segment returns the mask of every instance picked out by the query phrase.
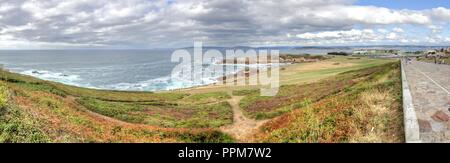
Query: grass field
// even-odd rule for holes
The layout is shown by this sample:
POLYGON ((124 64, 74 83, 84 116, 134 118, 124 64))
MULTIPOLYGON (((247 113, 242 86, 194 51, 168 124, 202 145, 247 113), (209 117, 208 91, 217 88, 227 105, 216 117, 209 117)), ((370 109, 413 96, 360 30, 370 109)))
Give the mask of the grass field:
MULTIPOLYGON (((280 71, 280 85, 299 84, 310 83, 315 82, 322 79, 336 75, 343 72, 376 66, 377 66, 394 61, 389 59, 380 59, 360 58, 356 58, 337 56, 335 56, 330 59, 318 62, 305 63, 288 65, 283 67, 280 71)), ((255 86, 236 86, 210 85, 208 86, 198 87, 187 89, 180 90, 176 92, 183 93, 200 93, 216 91, 221 91, 230 93, 235 90, 250 89, 257 89, 261 87, 255 86)))
MULTIPOLYGON (((269 119, 268 123, 264 124, 254 133, 255 142, 351 142, 378 141, 395 142, 401 141, 401 126, 398 99, 398 83, 396 79, 399 75, 394 72, 398 69, 396 60, 340 57, 335 57, 323 61, 289 65, 280 70, 281 87, 279 93, 273 97, 259 97, 259 86, 235 87, 213 85, 174 91, 156 92, 130 92, 97 90, 77 87, 41 80, 32 77, 1 71, 0 92, 0 142, 233 142, 237 139, 221 131, 221 127, 233 125, 233 109, 240 109, 248 119, 269 119), (229 100, 242 97, 241 101, 231 106, 229 100), (357 129, 348 131, 343 128, 346 124, 357 129), (390 100, 390 102, 381 104, 380 100, 390 100), (338 134, 334 139, 329 134, 338 134), (323 123, 329 124, 324 129, 323 123), (380 113, 376 110, 385 110, 380 113), (392 138, 385 136, 390 134, 392 138)), ((240 142, 248 142, 251 140, 238 140, 240 142)))

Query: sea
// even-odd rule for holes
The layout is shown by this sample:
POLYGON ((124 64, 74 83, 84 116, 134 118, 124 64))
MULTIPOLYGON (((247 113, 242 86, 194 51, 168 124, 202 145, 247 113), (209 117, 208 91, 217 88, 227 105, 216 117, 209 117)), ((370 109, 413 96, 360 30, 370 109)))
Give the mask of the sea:
MULTIPOLYGON (((163 50, 0 50, 0 65, 5 69, 9 71, 39 78, 45 80, 52 81, 75 86, 95 89, 112 90, 141 91, 156 91, 173 90, 211 84, 216 82, 225 75, 236 73, 244 68, 254 66, 241 64, 234 65, 218 64, 212 61, 202 64, 202 71, 198 72, 192 71, 195 75, 190 75, 183 74, 188 68, 192 69, 193 65, 184 65, 180 64, 181 60, 171 61, 172 53, 176 50, 165 49, 163 50), (220 67, 225 73, 216 73, 198 80, 192 80, 192 76, 199 76, 208 69, 212 72, 219 69, 220 67), (182 66, 177 69, 174 68, 177 66, 182 66)), ((258 66, 267 66, 260 63, 258 66)))
MULTIPOLYGON (((222 76, 227 74, 217 74, 197 80, 193 80, 184 76, 179 72, 174 71, 175 66, 181 63, 171 61, 172 54, 176 49, 138 50, 108 50, 102 49, 100 50, 0 50, 0 64, 9 71, 32 76, 45 80, 57 82, 75 86, 97 89, 114 90, 141 91, 158 91, 178 89, 210 84, 216 82, 222 76)), ((321 55, 334 51, 350 51, 352 47, 311 47, 303 48, 281 47, 279 53, 300 54, 310 53, 321 55)), ((212 65, 203 65, 205 69, 218 69, 214 66, 224 66, 211 63, 207 63, 212 65)), ((233 71, 226 73, 235 73, 245 68, 245 64, 234 68, 233 71)), ((412 50, 424 50, 430 47, 407 47, 412 50)))

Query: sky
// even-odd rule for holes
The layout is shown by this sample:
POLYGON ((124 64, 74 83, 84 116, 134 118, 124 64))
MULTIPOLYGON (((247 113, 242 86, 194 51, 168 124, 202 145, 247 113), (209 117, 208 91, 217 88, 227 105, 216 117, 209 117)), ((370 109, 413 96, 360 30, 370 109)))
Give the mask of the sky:
POLYGON ((441 7, 450 8, 450 2, 447 0, 360 0, 355 3, 357 5, 371 5, 385 7, 392 9, 406 9, 417 10, 433 8, 441 7))
POLYGON ((63 49, 116 48, 120 49, 147 48, 171 48, 193 46, 194 41, 202 42, 206 46, 329 46, 364 45, 450 45, 450 8, 448 0, 282 0, 162 0, 40 0, 0 0, 0 49, 63 49))

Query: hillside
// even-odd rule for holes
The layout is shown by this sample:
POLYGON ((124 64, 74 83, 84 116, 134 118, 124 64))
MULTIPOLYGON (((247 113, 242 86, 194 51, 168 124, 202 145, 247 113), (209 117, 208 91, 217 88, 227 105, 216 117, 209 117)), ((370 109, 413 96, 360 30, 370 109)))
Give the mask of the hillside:
POLYGON ((41 80, 32 77, 1 71, 0 92, 0 142, 349 142, 382 141, 397 142, 402 141, 401 107, 399 103, 399 84, 398 63, 393 60, 369 59, 364 58, 355 60, 343 57, 338 57, 329 60, 312 63, 290 65, 281 71, 281 80, 282 86, 278 95, 273 97, 260 97, 253 87, 238 87, 232 88, 216 86, 208 86, 168 92, 133 92, 97 90, 82 88, 41 80), (246 119, 257 122, 257 126, 250 126, 252 130, 226 130, 231 126, 236 126, 236 109, 240 110, 246 119), (353 130, 344 130, 345 126, 353 130))
POLYGON ((197 95, 192 95, 176 93, 153 93, 131 92, 103 91, 79 88, 41 80, 3 71, 1 85, 2 95, 1 116, 0 120, 1 142, 228 142, 232 141, 230 137, 210 128, 230 123, 232 114, 229 105, 222 100, 230 97, 222 93, 212 93, 197 95))
POLYGON ((331 78, 303 87, 297 87, 289 88, 297 91, 289 91, 292 95, 278 98, 285 98, 284 100, 274 99, 255 101, 245 108, 251 113, 264 116, 276 114, 290 110, 295 110, 269 121, 258 134, 258 141, 265 142, 404 142, 403 125, 403 116, 402 112, 400 68, 398 63, 392 63, 381 66, 343 73, 331 78), (276 110, 270 109, 275 107, 266 107, 260 104, 275 103, 271 100, 278 102, 281 108, 276 110), (293 99, 299 102, 286 102, 286 98, 293 99))

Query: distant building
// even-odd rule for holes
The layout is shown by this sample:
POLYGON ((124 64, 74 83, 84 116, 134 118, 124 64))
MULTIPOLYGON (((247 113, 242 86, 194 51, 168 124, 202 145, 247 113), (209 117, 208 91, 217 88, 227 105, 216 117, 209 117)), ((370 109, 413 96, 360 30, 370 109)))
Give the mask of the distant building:
POLYGON ((353 51, 353 55, 393 55, 391 54, 397 55, 399 54, 399 50, 391 49, 358 49, 353 51))
POLYGON ((356 50, 352 52, 354 53, 352 54, 357 55, 366 55, 370 53, 368 50, 356 50))

